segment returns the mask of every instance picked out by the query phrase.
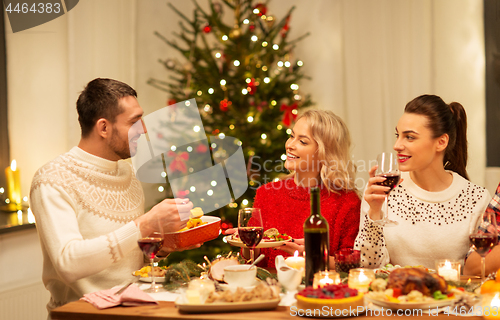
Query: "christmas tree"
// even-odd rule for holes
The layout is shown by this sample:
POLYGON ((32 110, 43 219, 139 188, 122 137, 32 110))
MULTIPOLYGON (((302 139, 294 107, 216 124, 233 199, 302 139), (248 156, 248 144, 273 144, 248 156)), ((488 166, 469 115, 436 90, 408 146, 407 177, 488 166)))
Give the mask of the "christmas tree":
MULTIPOLYGON (((209 1, 209 11, 202 9, 196 1, 192 20, 170 4, 169 5, 182 19, 180 25, 181 33, 174 33, 176 39, 170 40, 160 34, 156 33, 167 44, 180 52, 185 59, 181 60, 159 59, 168 71, 169 80, 150 79, 149 84, 167 92, 169 105, 192 98, 196 100, 207 135, 235 137, 241 141, 246 161, 249 186, 245 194, 220 210, 223 230, 236 224, 238 208, 250 206, 259 186, 275 179, 286 172, 283 165, 285 158, 284 145, 299 109, 312 105, 310 96, 300 94, 299 83, 305 76, 302 70, 303 62, 295 57, 293 51, 297 43, 308 34, 289 40, 290 22, 293 6, 280 21, 268 12, 268 4, 249 0, 225 0, 221 2, 209 1), (228 25, 222 21, 227 11, 234 18, 233 24, 228 25)), ((176 260, 187 257, 200 262, 200 255, 208 255, 211 259, 217 253, 231 249, 219 239, 199 249, 183 253, 168 259, 176 260)), ((175 163, 181 168, 183 159, 187 159, 186 153, 179 150, 175 163)))

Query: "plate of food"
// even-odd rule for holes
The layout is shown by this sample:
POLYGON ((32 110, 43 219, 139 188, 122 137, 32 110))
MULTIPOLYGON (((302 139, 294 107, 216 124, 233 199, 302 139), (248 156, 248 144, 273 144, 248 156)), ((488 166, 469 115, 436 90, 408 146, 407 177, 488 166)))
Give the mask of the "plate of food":
POLYGON ((280 288, 275 285, 270 285, 267 283, 262 282, 250 291, 240 288, 234 288, 233 290, 215 291, 214 287, 210 285, 208 291, 206 285, 202 286, 192 286, 191 282, 188 288, 175 302, 176 307, 182 312, 189 313, 227 312, 234 311, 263 310, 275 309, 280 301, 280 288))
POLYGON ((366 300, 377 306, 393 309, 425 309, 448 306, 454 304, 462 293, 462 291, 451 287, 446 283, 445 279, 437 274, 428 272, 421 268, 397 268, 391 271, 388 279, 376 279, 370 285, 371 291, 365 295, 366 300))
MULTIPOLYGON (((283 245, 287 242, 292 240, 291 236, 281 233, 275 228, 270 228, 264 232, 263 238, 260 242, 255 248, 265 248, 278 247, 283 245)), ((234 246, 241 247, 247 247, 241 240, 237 234, 234 235, 229 235, 225 237, 226 241, 230 244, 234 246)))
MULTIPOLYGON (((132 274, 135 276, 139 277, 138 280, 144 282, 152 282, 151 271, 151 266, 146 266, 138 270, 134 271, 132 274)), ((166 267, 154 267, 154 273, 153 271, 155 283, 156 282, 164 282, 165 280, 166 267)))
POLYGON ((421 265, 413 266, 404 266, 388 264, 384 266, 376 269, 375 268, 375 273, 378 274, 385 274, 389 275, 392 271, 401 268, 418 268, 430 273, 436 273, 436 270, 427 268, 421 265))

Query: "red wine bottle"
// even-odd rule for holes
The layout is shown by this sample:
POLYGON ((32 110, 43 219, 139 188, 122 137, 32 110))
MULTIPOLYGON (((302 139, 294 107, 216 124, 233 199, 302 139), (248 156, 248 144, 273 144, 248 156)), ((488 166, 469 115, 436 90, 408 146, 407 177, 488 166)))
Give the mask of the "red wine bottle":
POLYGON ((320 188, 311 188, 311 208, 310 215, 306 220, 303 227, 304 231, 305 253, 306 262, 305 264, 306 268, 305 275, 306 286, 312 286, 314 278, 314 274, 319 271, 328 270, 329 264, 329 225, 325 218, 321 216, 320 203, 320 188))

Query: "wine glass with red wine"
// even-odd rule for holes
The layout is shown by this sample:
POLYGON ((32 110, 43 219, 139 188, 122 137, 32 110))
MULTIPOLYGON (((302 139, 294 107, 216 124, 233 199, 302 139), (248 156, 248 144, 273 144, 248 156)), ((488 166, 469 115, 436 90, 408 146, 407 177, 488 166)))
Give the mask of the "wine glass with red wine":
POLYGON ((149 258, 150 262, 151 270, 151 287, 143 291, 148 292, 157 292, 160 290, 156 287, 156 283, 154 273, 154 259, 157 253, 159 252, 163 245, 164 240, 164 236, 163 227, 159 220, 157 220, 156 231, 155 231, 148 235, 141 235, 141 232, 139 232, 138 240, 137 240, 139 247, 147 258, 149 258))
POLYGON ((258 208, 245 208, 239 210, 238 217, 238 233, 239 237, 246 247, 250 249, 250 256, 251 264, 255 260, 254 253, 255 247, 259 244, 263 237, 264 232, 261 214, 261 210, 258 208))
POLYGON ((469 235, 469 240, 472 247, 481 257, 481 277, 483 283, 485 280, 485 257, 490 251, 498 242, 498 234, 496 222, 496 218, 495 213, 491 212, 484 212, 480 218, 478 224, 473 233, 469 235))
POLYGON ((394 153, 388 152, 384 152, 379 154, 377 158, 378 167, 375 173, 376 176, 381 176, 387 179, 382 182, 376 184, 390 188, 386 193, 384 204, 383 219, 373 222, 381 226, 394 226, 399 225, 397 221, 390 220, 388 217, 388 197, 390 192, 399 184, 400 178, 400 173, 398 165, 398 161, 397 157, 394 153))

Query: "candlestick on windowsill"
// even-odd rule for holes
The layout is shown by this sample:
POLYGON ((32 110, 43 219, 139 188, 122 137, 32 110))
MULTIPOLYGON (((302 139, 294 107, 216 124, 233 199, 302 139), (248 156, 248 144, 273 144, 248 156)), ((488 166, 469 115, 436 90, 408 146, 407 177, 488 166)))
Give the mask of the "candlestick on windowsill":
POLYGON ((6 183, 6 198, 9 199, 6 206, 7 210, 12 211, 18 210, 22 209, 22 199, 21 192, 20 175, 20 171, 17 165, 16 160, 13 160, 10 166, 5 169, 6 183))

